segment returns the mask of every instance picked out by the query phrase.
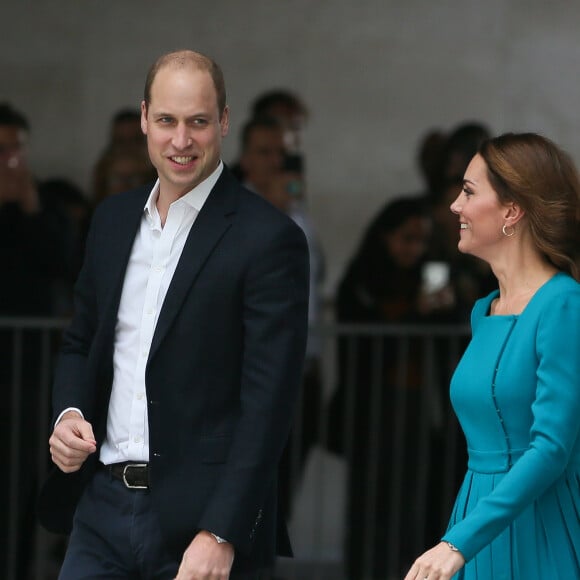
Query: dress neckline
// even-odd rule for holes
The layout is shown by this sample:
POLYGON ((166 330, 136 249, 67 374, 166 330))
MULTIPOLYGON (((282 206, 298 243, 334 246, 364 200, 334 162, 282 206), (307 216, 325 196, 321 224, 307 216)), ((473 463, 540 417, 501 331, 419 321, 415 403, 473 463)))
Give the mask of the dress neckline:
POLYGON ((488 297, 488 303, 486 309, 486 317, 490 318, 509 319, 518 318, 525 313, 525 312, 539 294, 541 294, 545 287, 557 277, 564 275, 563 272, 558 271, 544 282, 541 286, 539 286, 520 313, 498 314, 491 314, 491 306, 493 302, 499 295, 499 289, 492 292, 488 297))

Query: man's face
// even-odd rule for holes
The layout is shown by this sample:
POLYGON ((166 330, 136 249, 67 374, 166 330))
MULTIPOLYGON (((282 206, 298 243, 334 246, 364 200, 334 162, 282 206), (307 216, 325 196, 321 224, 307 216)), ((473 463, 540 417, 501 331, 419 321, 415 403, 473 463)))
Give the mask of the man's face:
POLYGON ((275 176, 282 170, 285 153, 283 134, 282 130, 275 127, 257 127, 252 130, 240 159, 240 164, 247 182, 260 193, 265 193, 265 189, 269 186, 275 176))
POLYGON ((116 122, 112 129, 111 141, 116 146, 130 148, 128 147, 142 146, 144 143, 143 135, 140 123, 138 118, 131 118, 116 122))
POLYGON ((0 165, 2 168, 15 169, 22 166, 25 162, 26 146, 26 131, 14 126, 0 125, 0 165))
POLYGON ((141 127, 147 138, 148 149, 152 164, 156 167, 160 181, 160 195, 175 199, 181 197, 204 180, 216 169, 221 157, 221 141, 228 131, 228 109, 224 110, 220 120, 215 88, 209 73, 190 66, 182 67, 166 66, 157 73, 151 89, 151 99, 148 107, 143 101, 141 127))
POLYGON ((27 157, 27 141, 28 133, 24 130, 15 126, 0 125, 0 203, 5 202, 21 202, 23 198, 31 191, 32 179, 28 166, 27 157))
POLYGON ((301 150, 302 133, 306 123, 306 117, 302 112, 293 107, 281 103, 275 104, 268 109, 267 115, 272 117, 278 120, 282 126, 284 134, 284 142, 288 151, 297 151, 301 150))

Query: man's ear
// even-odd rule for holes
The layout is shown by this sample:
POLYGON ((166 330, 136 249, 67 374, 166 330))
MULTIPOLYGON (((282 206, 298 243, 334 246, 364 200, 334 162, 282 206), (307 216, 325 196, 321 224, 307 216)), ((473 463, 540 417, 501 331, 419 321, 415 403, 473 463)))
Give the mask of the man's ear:
POLYGON ((147 105, 144 99, 141 103, 141 127, 143 134, 147 135, 147 105))
POLYGON ((229 130, 229 108, 230 107, 226 106, 223 111, 220 119, 221 133, 222 138, 226 136, 228 134, 229 130))

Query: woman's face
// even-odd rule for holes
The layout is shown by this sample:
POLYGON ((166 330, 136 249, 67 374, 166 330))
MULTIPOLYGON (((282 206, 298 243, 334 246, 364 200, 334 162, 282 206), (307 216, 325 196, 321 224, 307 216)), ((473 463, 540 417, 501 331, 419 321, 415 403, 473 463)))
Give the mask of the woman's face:
POLYGON ((461 252, 471 254, 484 259, 489 256, 494 247, 503 240, 502 230, 508 209, 505 205, 501 204, 497 195, 488 178, 487 167, 481 155, 476 155, 470 163, 465 173, 463 189, 450 207, 451 211, 458 217, 459 239, 458 248, 461 252))
POLYGON ((411 268, 417 265, 427 250, 428 242, 431 232, 431 223, 428 218, 421 216, 412 216, 395 229, 383 235, 383 239, 388 253, 396 265, 402 268, 411 268))

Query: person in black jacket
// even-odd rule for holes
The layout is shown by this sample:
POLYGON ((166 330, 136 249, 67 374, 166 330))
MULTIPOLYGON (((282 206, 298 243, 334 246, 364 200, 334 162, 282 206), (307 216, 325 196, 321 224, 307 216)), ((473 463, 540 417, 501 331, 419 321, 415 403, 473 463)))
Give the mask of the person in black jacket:
POLYGON ((258 578, 262 568, 272 566, 275 553, 291 554, 286 528, 277 518, 276 468, 289 432, 297 399, 306 345, 308 296, 308 247, 303 231, 288 217, 239 184, 221 160, 221 144, 228 131, 229 116, 222 70, 209 58, 192 50, 164 54, 150 69, 145 85, 141 123, 158 177, 157 183, 106 198, 96 210, 88 236, 86 257, 76 286, 74 318, 64 338, 53 390, 54 428, 49 444, 56 468, 44 487, 40 502, 41 521, 53 531, 72 532, 61 574, 62 580, 84 577, 197 579, 258 578))

